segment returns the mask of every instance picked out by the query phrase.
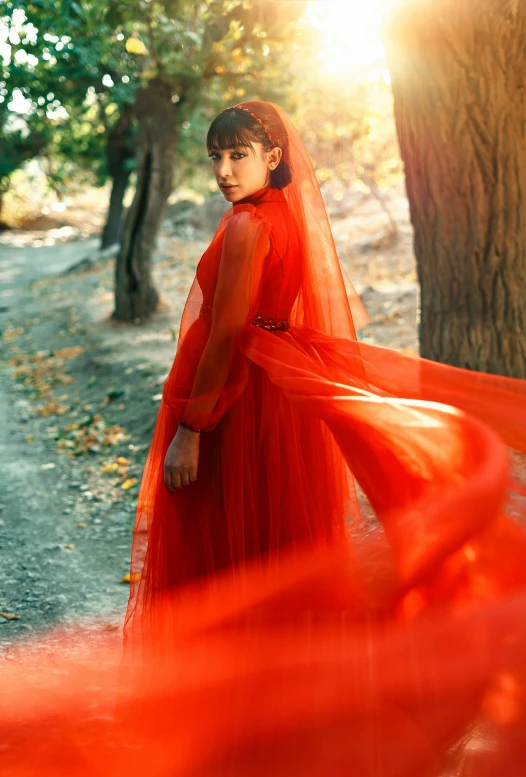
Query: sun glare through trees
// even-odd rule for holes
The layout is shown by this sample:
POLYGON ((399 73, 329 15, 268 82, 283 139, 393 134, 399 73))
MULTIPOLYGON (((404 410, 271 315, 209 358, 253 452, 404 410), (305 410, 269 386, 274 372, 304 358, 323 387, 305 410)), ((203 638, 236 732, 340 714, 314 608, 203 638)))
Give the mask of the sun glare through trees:
MULTIPOLYGON (((328 76, 345 80, 353 79, 358 73, 383 65, 385 56, 380 33, 381 27, 387 17, 401 0, 371 0, 365 3, 354 0, 312 0, 307 6, 305 19, 317 32, 319 37, 318 56, 328 76)), ((388 79, 387 67, 385 73, 388 79)))

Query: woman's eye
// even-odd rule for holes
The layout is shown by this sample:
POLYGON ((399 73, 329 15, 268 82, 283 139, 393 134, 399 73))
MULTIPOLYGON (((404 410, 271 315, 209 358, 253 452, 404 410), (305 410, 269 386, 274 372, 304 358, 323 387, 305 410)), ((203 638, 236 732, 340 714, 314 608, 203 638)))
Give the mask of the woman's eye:
MULTIPOLYGON (((234 152, 234 154, 232 154, 232 158, 237 159, 235 158, 240 159, 245 157, 246 155, 240 152, 234 152)), ((219 155, 215 154, 209 154, 208 156, 214 161, 217 159, 219 155)))

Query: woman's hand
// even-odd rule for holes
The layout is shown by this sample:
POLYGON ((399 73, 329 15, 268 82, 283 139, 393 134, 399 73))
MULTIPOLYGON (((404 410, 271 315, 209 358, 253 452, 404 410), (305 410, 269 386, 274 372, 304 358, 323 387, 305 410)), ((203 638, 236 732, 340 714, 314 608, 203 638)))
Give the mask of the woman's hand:
POLYGON ((169 446, 166 454, 164 466, 164 482, 168 490, 172 493, 176 489, 195 481, 197 477, 200 435, 180 425, 176 434, 169 446))

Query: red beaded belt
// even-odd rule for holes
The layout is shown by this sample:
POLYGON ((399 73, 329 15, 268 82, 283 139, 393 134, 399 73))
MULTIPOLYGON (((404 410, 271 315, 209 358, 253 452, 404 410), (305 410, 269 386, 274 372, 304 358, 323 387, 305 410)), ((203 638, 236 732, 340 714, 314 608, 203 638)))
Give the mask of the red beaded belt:
POLYGON ((288 320, 280 320, 264 318, 258 314, 251 322, 251 324, 267 330, 268 331, 288 331, 290 327, 288 320))
MULTIPOLYGON (((290 326, 288 319, 280 320, 265 318, 257 314, 251 321, 252 325, 262 328, 268 331, 289 331, 290 326)), ((199 316, 206 318, 211 317, 212 311, 212 307, 204 303, 201 306, 199 316)))

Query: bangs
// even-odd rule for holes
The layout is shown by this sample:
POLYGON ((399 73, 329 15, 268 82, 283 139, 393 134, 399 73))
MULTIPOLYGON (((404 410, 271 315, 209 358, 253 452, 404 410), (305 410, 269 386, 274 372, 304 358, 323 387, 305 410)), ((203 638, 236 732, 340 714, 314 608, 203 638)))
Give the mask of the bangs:
POLYGON ((219 114, 210 126, 207 134, 206 143, 208 152, 239 147, 250 148, 255 140, 253 133, 247 127, 243 127, 233 112, 228 112, 223 114, 219 114))

